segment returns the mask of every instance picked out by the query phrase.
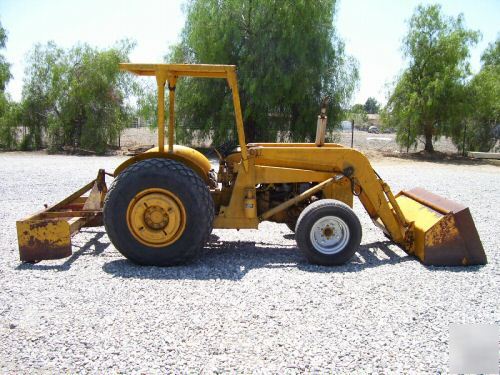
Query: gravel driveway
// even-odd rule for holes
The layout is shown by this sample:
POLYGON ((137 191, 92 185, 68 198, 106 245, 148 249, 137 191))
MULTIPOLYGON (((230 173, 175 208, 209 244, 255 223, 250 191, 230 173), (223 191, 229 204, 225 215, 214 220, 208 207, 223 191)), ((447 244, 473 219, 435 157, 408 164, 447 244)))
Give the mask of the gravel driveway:
POLYGON ((441 268, 425 267, 386 240, 356 202, 355 208, 363 225, 363 241, 358 254, 345 266, 331 268, 308 265, 297 249, 292 233, 283 225, 264 223, 259 231, 215 230, 201 257, 189 266, 171 268, 139 267, 125 260, 110 244, 103 228, 91 228, 73 238, 74 254, 70 258, 31 265, 18 262, 15 221, 41 208, 43 203, 56 202, 96 176, 98 168, 112 169, 124 158, 55 156, 32 153, 0 153, 0 239, 2 254, 0 261, 0 372, 25 373, 97 373, 213 372, 264 372, 291 373, 307 371, 340 372, 447 372, 449 324, 466 322, 499 323, 499 283, 500 167, 484 165, 461 165, 379 159, 374 166, 394 191, 419 185, 469 206, 489 259, 487 267, 441 268))

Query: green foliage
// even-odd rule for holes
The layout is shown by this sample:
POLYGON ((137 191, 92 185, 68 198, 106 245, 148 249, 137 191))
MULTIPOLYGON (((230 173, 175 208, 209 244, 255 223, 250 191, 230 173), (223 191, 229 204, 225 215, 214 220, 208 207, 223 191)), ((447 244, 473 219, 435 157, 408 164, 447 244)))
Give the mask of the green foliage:
POLYGON ((61 74, 64 51, 56 46, 54 43, 50 42, 46 46, 36 45, 31 52, 28 57, 22 94, 21 109, 22 123, 28 128, 28 133, 22 141, 22 149, 38 149, 42 147, 42 138, 44 129, 48 128, 49 123, 53 123, 58 110, 56 104, 62 84, 62 74, 61 74))
POLYGON ((467 112, 467 91, 464 84, 470 73, 468 61, 470 46, 476 44, 480 36, 479 32, 466 29, 462 14, 455 18, 443 16, 439 5, 423 6, 419 5, 410 20, 408 32, 403 41, 403 51, 410 64, 396 81, 383 116, 387 126, 397 128, 397 141, 405 146, 416 145, 418 136, 423 135, 425 139, 425 150, 433 151, 432 139, 442 135, 448 136, 453 134, 457 126, 461 126, 461 120, 467 112))
POLYGON ((364 109, 366 113, 371 114, 378 114, 380 110, 380 105, 375 98, 371 97, 369 97, 366 101, 364 105, 364 109))
MULTIPOLYGON (((10 70, 10 65, 2 54, 0 54, 0 148, 5 149, 13 149, 16 145, 16 129, 18 117, 18 109, 16 104, 12 103, 5 91, 6 86, 11 77, 10 70)), ((6 48, 7 37, 7 33, 0 23, 0 50, 6 48)))
POLYGON ((360 104, 356 104, 352 106, 350 112, 353 113, 361 113, 366 114, 366 109, 365 111, 364 105, 360 104))
POLYGON ((49 147, 53 150, 57 150, 66 145, 95 151, 100 154, 105 152, 109 144, 116 140, 130 118, 131 110, 125 102, 125 98, 136 89, 130 75, 119 74, 118 63, 128 60, 128 55, 134 44, 126 40, 107 50, 99 50, 84 44, 65 50, 58 47, 53 43, 35 46, 28 58, 22 97, 22 122, 29 130, 28 138, 24 141, 27 147, 37 149, 42 147, 42 136, 46 131, 49 147))
POLYGON ((14 102, 10 101, 9 97, 0 96, 0 149, 4 149, 9 150, 15 149, 17 145, 17 132, 18 126, 20 122, 20 108, 18 104, 14 102))
POLYGON ((351 107, 351 108, 345 115, 344 119, 349 121, 354 120, 354 123, 357 128, 361 127, 364 124, 368 121, 367 113, 363 104, 356 104, 351 107))
MULTIPOLYGON (((0 95, 5 95, 4 91, 7 84, 11 77, 10 70, 10 65, 2 54, 0 54, 0 95)), ((7 37, 7 33, 0 23, 0 50, 6 48, 7 37)))
POLYGON ((497 37, 496 41, 489 44, 489 45, 481 57, 481 60, 484 68, 494 67, 498 68, 500 65, 500 37, 497 37))
MULTIPOLYGON (((312 7, 310 1, 302 0, 291 2, 280 0, 190 0, 187 5, 187 20, 183 30, 180 44, 174 47, 168 57, 168 61, 182 63, 232 64, 238 66, 239 86, 247 141, 276 139, 277 131, 289 131, 293 139, 313 138, 316 120, 322 97, 330 96, 329 123, 338 123, 342 117, 342 111, 356 86, 358 78, 357 63, 344 53, 344 45, 336 33, 334 18, 336 11, 336 0, 317 0, 312 7)), ((200 129, 202 135, 210 135, 215 142, 235 137, 233 109, 230 90, 225 82, 217 80, 184 79, 179 82, 177 92, 177 125, 181 136, 191 137, 190 129, 200 129)))
MULTIPOLYGON (((151 129, 152 130, 157 129, 157 90, 156 85, 151 84, 151 82, 148 82, 140 87, 141 94, 139 96, 137 100, 137 109, 136 114, 139 118, 144 119, 151 129)), ((165 105, 165 115, 168 119, 168 107, 169 106, 165 105)))
POLYGON ((482 67, 479 73, 475 75, 467 87, 468 107, 468 112, 463 121, 463 126, 454 130, 452 138, 457 147, 463 148, 464 129, 466 129, 466 150, 488 152, 495 144, 499 138, 498 134, 494 135, 494 128, 500 124, 500 37, 495 42, 490 44, 482 56, 482 67))

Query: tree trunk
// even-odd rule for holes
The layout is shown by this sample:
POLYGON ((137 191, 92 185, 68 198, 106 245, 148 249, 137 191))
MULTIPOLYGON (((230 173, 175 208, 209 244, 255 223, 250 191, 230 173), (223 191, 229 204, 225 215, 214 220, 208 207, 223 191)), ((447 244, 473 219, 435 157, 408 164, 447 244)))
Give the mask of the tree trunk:
POLYGON ((35 127, 34 134, 34 149, 37 150, 41 149, 42 147, 42 129, 40 125, 36 125, 35 127))
POLYGON ((434 149, 432 141, 433 141, 432 126, 432 124, 426 124, 424 128, 425 144, 425 151, 430 152, 434 152, 434 149))

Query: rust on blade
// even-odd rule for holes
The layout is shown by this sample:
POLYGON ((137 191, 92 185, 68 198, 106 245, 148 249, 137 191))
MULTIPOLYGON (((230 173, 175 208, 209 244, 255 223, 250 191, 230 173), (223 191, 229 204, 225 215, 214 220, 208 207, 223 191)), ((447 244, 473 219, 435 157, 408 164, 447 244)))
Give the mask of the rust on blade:
POLYGON ((64 221, 50 220, 32 221, 28 220, 15 223, 17 227, 20 259, 21 261, 30 262, 36 262, 42 260, 60 259, 71 255, 71 243, 69 225, 64 221))
POLYGON ((424 248, 424 258, 422 262, 429 265, 439 265, 458 266, 467 264, 467 250, 460 232, 456 226, 455 220, 453 214, 449 214, 444 216, 432 227, 425 233, 424 248))
POLYGON ((413 241, 407 245, 406 250, 410 253, 415 254, 424 264, 444 266, 467 265, 479 265, 487 263, 487 259, 476 228, 468 208, 458 203, 427 191, 421 188, 417 188, 407 191, 403 191, 398 194, 396 199, 407 220, 412 223, 413 241))

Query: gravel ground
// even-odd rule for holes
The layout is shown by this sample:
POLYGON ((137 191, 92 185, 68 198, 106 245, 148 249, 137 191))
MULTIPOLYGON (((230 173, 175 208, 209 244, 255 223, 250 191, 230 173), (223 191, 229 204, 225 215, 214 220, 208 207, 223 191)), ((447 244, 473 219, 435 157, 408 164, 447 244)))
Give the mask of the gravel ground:
POLYGON ((447 372, 449 323, 499 323, 499 248, 500 168, 487 165, 462 165, 379 159, 373 164, 395 191, 419 185, 469 206, 489 259, 488 266, 464 268, 436 268, 424 266, 387 241, 356 202, 355 208, 364 227, 362 245, 358 254, 345 266, 331 268, 308 265, 296 248, 292 233, 283 225, 263 223, 260 231, 215 230, 211 241, 198 260, 188 266, 170 268, 138 267, 124 259, 109 242, 103 228, 91 228, 73 238, 74 254, 70 258, 31 265, 18 262, 15 220, 64 197, 94 177, 99 167, 111 170, 124 158, 78 157, 20 153, 0 154, 0 236, 3 251, 0 263, 0 373, 119 373, 213 372, 337 372, 447 372))

